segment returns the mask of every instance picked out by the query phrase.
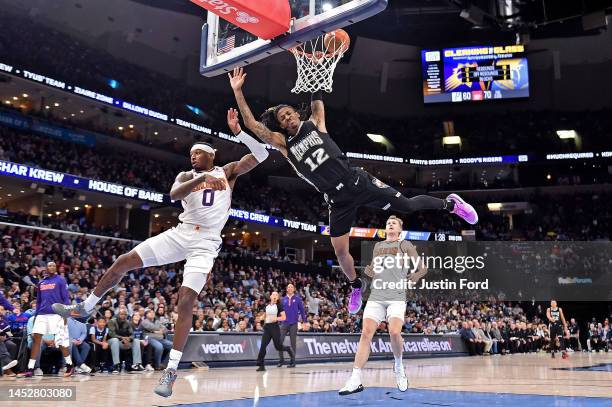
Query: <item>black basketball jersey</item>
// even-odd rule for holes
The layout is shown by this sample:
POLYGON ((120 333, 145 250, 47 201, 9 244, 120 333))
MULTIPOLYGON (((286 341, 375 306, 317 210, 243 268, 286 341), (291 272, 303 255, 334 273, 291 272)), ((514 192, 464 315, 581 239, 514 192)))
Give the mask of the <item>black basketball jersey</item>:
POLYGON ((550 313, 552 318, 555 323, 558 322, 560 322, 560 312, 558 307, 555 309, 554 310, 551 306, 550 311, 550 313))
POLYGON ((298 175, 312 185, 320 192, 332 191, 351 171, 349 161, 329 135, 318 130, 316 126, 312 121, 308 120, 301 123, 300 127, 296 135, 287 138, 287 159, 298 175))

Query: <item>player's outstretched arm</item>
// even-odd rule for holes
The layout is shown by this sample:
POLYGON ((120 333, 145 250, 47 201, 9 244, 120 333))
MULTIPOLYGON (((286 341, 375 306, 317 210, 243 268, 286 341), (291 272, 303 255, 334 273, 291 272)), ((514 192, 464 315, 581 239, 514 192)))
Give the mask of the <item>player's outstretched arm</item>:
POLYGON ((323 91, 317 91, 311 95, 311 115, 310 120, 314 122, 320 132, 328 133, 327 132, 325 121, 325 112, 323 100, 323 91))
POLYGON ((182 172, 177 175, 174 183, 171 188, 170 195, 171 200, 178 201, 176 200, 181 200, 188 196, 195 187, 204 182, 206 182, 208 187, 214 190, 222 190, 226 189, 226 185, 224 181, 206 174, 204 174, 194 177, 193 172, 182 172))
POLYGON ((235 68, 233 73, 228 73, 230 84, 233 90, 238 106, 246 127, 254 133, 258 138, 276 148, 284 155, 286 155, 286 146, 284 136, 280 133, 271 131, 262 123, 255 118, 250 109, 242 91, 246 76, 242 68, 235 68))
POLYGON ((239 122, 238 113, 234 108, 229 108, 227 115, 227 122, 229 127, 233 134, 251 150, 251 154, 247 154, 238 161, 229 163, 223 167, 229 182, 233 185, 233 181, 239 176, 248 172, 257 166, 261 162, 265 161, 269 155, 269 154, 264 145, 256 140, 248 134, 242 130, 239 122))

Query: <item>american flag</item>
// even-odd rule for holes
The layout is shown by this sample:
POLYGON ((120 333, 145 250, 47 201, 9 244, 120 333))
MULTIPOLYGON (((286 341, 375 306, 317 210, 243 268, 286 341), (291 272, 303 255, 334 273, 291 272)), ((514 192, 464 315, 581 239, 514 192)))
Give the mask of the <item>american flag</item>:
POLYGON ((232 50, 235 46, 235 35, 232 35, 232 36, 225 38, 222 39, 218 42, 217 53, 219 55, 223 54, 232 50))

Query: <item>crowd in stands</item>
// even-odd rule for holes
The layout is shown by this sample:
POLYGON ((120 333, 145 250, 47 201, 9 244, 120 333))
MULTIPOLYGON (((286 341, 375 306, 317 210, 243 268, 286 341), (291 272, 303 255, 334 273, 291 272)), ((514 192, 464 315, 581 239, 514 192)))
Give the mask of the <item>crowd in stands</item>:
MULTIPOLYGON (((183 169, 164 163, 129 153, 118 155, 103 149, 94 149, 69 142, 41 137, 0 127, 0 159, 69 173, 82 176, 160 191, 167 191, 175 175, 183 169)), ((606 194, 584 193, 571 195, 517 197, 516 201, 528 201, 531 205, 531 213, 514 216, 512 230, 507 217, 490 213, 484 204, 475 203, 480 216, 480 221, 476 228, 479 240, 609 240, 612 227, 612 202, 606 194), (571 213, 575 222, 563 222, 571 213)), ((238 208, 316 224, 326 224, 328 220, 328 208, 321 196, 313 191, 289 191, 267 185, 261 181, 240 182, 233 195, 233 205, 238 208)), ((442 212, 423 212, 407 215, 405 221, 411 230, 459 232, 465 227, 457 218, 442 212)), ((129 234, 120 231, 113 225, 89 225, 84 217, 72 214, 56 217, 44 218, 43 224, 74 231, 129 238, 129 234)), ((362 209, 356 226, 379 227, 384 223, 384 213, 362 209)), ((36 224, 37 220, 31 216, 26 220, 30 224, 36 224)))
MULTIPOLYGON (((289 283, 294 285, 303 299, 308 317, 299 324, 300 332, 360 332, 361 317, 349 315, 347 305, 350 287, 342 273, 323 264, 302 263, 279 257, 273 253, 227 244, 216 261, 211 279, 200 295, 193 309, 192 332, 260 332, 265 315, 265 306, 272 291, 284 292, 289 283)), ((73 353, 82 351, 81 342, 87 342, 91 355, 79 355, 83 361, 79 368, 86 373, 89 366, 100 369, 104 364, 111 373, 121 370, 120 360, 128 349, 112 339, 118 335, 133 337, 132 358, 127 367, 136 370, 162 368, 170 346, 166 334, 172 331, 177 318, 178 289, 181 279, 181 264, 130 271, 117 287, 104 297, 88 327, 72 327, 79 336, 73 353), (133 342, 140 346, 136 355, 133 342)), ((42 277, 47 261, 54 260, 58 266, 58 273, 66 279, 71 301, 82 302, 114 259, 131 248, 129 244, 110 240, 60 236, 32 229, 8 227, 1 231, 0 264, 0 289, 14 310, 9 313, 6 304, 0 310, 0 329, 7 326, 16 338, 29 330, 28 321, 35 311, 35 285, 42 277)), ((487 301, 438 301, 415 299, 409 300, 403 332, 422 334, 457 333, 475 342, 467 347, 475 354, 530 352, 547 349, 545 305, 530 302, 514 303, 491 299, 487 301)), ((599 326, 595 320, 585 329, 581 342, 575 342, 570 345, 596 351, 607 350, 612 335, 606 319, 599 326)), ((56 371, 61 368, 61 357, 56 354, 52 364, 46 358, 53 349, 52 339, 43 339, 48 348, 39 364, 41 371, 56 371)), ((17 351, 14 344, 7 344, 8 353, 17 351)), ((386 332, 386 323, 379 325, 379 332, 386 332)), ((5 334, 3 341, 12 341, 5 334)), ((576 324, 573 334, 580 328, 576 324)))

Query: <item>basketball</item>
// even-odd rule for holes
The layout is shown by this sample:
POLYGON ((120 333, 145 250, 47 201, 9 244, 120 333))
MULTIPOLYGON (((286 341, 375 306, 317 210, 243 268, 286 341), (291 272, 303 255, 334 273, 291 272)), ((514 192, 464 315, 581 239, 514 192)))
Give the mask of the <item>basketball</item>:
POLYGON ((343 53, 347 51, 350 45, 350 38, 347 32, 341 29, 334 30, 336 31, 328 33, 324 36, 324 44, 328 54, 332 54, 343 53))

